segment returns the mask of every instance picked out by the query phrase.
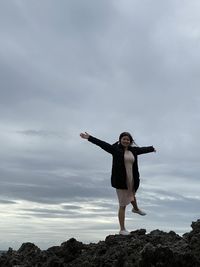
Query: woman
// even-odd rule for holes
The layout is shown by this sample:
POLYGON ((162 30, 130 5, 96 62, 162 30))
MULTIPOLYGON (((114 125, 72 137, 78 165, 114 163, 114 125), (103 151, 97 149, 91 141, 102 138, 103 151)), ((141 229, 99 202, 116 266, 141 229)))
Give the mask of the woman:
POLYGON ((142 215, 146 215, 146 213, 139 209, 137 203, 135 195, 140 183, 138 166, 137 155, 152 152, 156 152, 153 146, 143 147, 138 147, 135 143, 130 133, 126 132, 121 133, 119 137, 119 141, 112 145, 96 138, 92 136, 86 132, 80 134, 81 137, 100 147, 107 152, 111 154, 113 158, 111 180, 111 184, 116 190, 119 202, 119 207, 118 216, 120 227, 119 234, 124 235, 129 235, 130 233, 126 230, 125 225, 125 210, 127 205, 131 203, 133 207, 132 212, 142 215), (134 144, 134 146, 131 145, 134 144))

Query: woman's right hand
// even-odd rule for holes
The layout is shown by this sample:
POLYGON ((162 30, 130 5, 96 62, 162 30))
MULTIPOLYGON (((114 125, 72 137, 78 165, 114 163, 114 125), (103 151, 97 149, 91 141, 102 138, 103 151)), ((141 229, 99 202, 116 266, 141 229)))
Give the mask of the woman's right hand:
POLYGON ((84 139, 88 139, 89 138, 89 134, 86 132, 84 133, 80 133, 80 137, 84 139))

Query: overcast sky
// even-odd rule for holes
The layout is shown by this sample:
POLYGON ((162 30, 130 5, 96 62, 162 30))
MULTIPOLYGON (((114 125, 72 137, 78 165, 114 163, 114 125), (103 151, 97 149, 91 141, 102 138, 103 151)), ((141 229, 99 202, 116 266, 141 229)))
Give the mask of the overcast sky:
POLYGON ((105 239, 106 235, 118 233, 118 222, 117 215, 118 203, 115 190, 110 185, 111 156, 96 146, 79 137, 79 133, 83 131, 110 143, 117 141, 119 134, 124 131, 130 131, 139 146, 154 145, 158 152, 139 156, 141 184, 137 194, 140 207, 148 213, 144 218, 131 213, 131 206, 127 208, 126 224, 129 231, 144 228, 150 231, 158 228, 165 231, 173 230, 180 234, 190 231, 191 222, 199 218, 200 208, 200 166, 199 162, 200 112, 200 19, 199 14, 200 4, 199 0, 171 0, 167 1, 153 0, 97 0, 0 0, 0 6, 0 160, 0 228, 1 232, 0 249, 17 248, 24 242, 33 242, 41 248, 45 248, 56 245, 73 237, 83 242, 97 242, 105 239))

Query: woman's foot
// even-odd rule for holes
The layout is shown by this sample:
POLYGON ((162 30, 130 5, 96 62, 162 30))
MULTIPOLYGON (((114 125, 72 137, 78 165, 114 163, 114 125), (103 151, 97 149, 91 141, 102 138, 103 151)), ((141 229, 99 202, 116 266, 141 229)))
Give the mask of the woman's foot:
POLYGON ((139 209, 137 210, 133 208, 132 211, 133 213, 137 213, 142 216, 145 216, 147 214, 145 212, 139 209))
POLYGON ((129 235, 131 233, 125 229, 124 230, 120 230, 119 233, 121 235, 129 235))

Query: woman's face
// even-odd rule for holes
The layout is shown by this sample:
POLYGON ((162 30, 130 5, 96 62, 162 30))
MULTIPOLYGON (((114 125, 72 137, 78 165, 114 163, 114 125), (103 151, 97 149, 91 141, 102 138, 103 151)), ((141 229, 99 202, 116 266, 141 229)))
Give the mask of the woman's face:
POLYGON ((131 142, 130 143, 130 138, 127 136, 123 136, 120 141, 121 145, 127 148, 130 144, 131 142))

